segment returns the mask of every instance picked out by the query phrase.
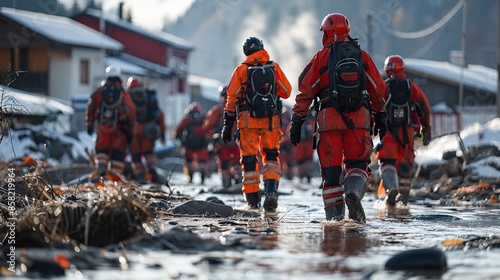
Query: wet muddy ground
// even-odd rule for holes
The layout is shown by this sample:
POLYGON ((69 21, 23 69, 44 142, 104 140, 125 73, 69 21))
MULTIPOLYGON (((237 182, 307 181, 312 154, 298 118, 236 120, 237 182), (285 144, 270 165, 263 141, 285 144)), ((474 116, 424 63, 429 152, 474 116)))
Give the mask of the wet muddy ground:
MULTIPOLYGON (((341 222, 325 222, 320 188, 320 178, 313 178, 310 184, 282 179, 280 185, 279 212, 275 217, 236 215, 228 217, 211 217, 179 215, 159 211, 151 222, 142 225, 151 238, 107 247, 103 251, 88 246, 81 249, 84 253, 76 254, 67 248, 28 249, 18 254, 33 259, 52 259, 66 256, 73 265, 69 264, 61 279, 386 279, 499 279, 500 271, 498 261, 500 257, 500 209, 495 207, 459 206, 442 206, 439 201, 427 197, 411 202, 409 209, 385 209, 372 192, 366 195, 363 202, 367 218, 366 226, 346 220, 341 222), (415 271, 391 271, 383 269, 385 265, 395 254, 416 249, 426 249, 435 248, 443 252, 447 263, 445 269, 438 271, 423 269, 415 271), (81 255, 79 263, 73 255, 81 255), (176 233, 173 228, 183 229, 176 233)), ((237 210, 244 204, 241 194, 214 194, 210 190, 221 183, 216 175, 208 178, 202 187, 195 177, 194 184, 187 184, 183 173, 173 173, 169 183, 175 193, 182 194, 197 200, 204 200, 215 196, 225 204, 237 210)), ((426 250, 423 254, 410 256, 412 263, 422 262, 430 258, 426 250)), ((400 263, 407 260, 395 260, 400 263)), ((172 205, 179 203, 173 200, 172 205)))

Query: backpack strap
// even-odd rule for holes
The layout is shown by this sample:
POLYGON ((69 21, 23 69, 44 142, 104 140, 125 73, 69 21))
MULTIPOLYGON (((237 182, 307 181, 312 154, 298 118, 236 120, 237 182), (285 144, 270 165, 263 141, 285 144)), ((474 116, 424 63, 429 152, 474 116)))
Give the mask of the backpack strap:
MULTIPOLYGON (((401 147, 404 147, 409 143, 410 139, 405 126, 389 126, 389 130, 390 132, 396 140, 401 147), (400 130, 401 131, 403 135, 403 139, 402 140, 399 136, 398 130, 400 130)), ((408 106, 412 107, 410 105, 411 99, 411 87, 410 80, 406 78, 406 82, 407 84, 409 97, 408 98, 408 106)), ((389 97, 387 101, 386 102, 386 106, 390 101, 391 95, 389 91, 389 97)))
MULTIPOLYGON (((260 63, 255 64, 244 62, 241 64, 247 65, 247 81, 244 85, 243 90, 243 98, 239 100, 237 104, 239 108, 239 111, 242 111, 249 110, 246 100, 247 100, 247 93, 249 81, 248 72, 248 67, 259 66, 263 66, 263 64, 259 62, 260 63)), ((274 61, 270 60, 266 62, 265 65, 269 65, 274 63, 272 62, 274 61)), ((278 98, 279 100, 279 95, 278 98)))
MULTIPOLYGON (((247 96, 248 92, 247 91, 251 90, 249 87, 250 80, 248 68, 247 69, 247 81, 243 90, 243 98, 241 98, 238 102, 238 106, 239 110, 237 111, 242 111, 251 110, 247 101, 247 96)), ((280 113, 282 108, 282 104, 280 98, 275 91, 276 95, 276 103, 277 107, 276 109, 278 113, 277 115, 279 116, 281 121, 281 117, 280 113)), ((259 62, 255 64, 243 62, 242 64, 248 65, 246 66, 248 67, 259 66, 263 66, 263 64, 259 62)), ((273 118, 275 115, 267 117, 269 118, 269 131, 272 131, 273 125, 273 118)), ((274 63, 271 59, 264 64, 265 65, 270 65, 274 72, 274 63)), ((274 76, 275 78, 273 87, 276 92, 276 83, 277 83, 275 75, 274 76)))

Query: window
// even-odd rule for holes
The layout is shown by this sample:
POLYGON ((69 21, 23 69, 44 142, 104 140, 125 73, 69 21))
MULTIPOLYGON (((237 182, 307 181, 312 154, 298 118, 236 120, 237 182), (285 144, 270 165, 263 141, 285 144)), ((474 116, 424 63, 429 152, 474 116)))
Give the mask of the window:
POLYGON ((89 60, 87 59, 82 59, 80 62, 80 83, 83 84, 88 84, 89 82, 89 60))

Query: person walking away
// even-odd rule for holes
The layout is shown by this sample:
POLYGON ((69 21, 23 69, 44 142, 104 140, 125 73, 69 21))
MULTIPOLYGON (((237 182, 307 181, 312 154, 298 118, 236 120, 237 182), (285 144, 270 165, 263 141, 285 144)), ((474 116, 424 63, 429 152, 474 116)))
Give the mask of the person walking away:
POLYGON ((387 119, 389 132, 383 140, 377 146, 377 158, 379 162, 381 177, 381 186, 386 192, 386 204, 390 206, 395 206, 397 200, 406 206, 408 202, 411 185, 411 180, 413 176, 414 150, 414 131, 417 130, 419 135, 421 129, 423 136, 423 145, 426 146, 431 142, 431 132, 430 117, 431 109, 427 98, 423 91, 414 83, 406 78, 404 61, 402 57, 398 55, 389 55, 384 62, 384 68, 389 78, 386 81, 387 87, 385 92, 387 119))
POLYGON ((228 143, 232 138, 232 127, 236 119, 239 133, 238 141, 241 157, 240 161, 243 175, 242 188, 247 208, 251 210, 260 210, 260 184, 261 180, 258 162, 258 152, 262 157, 262 168, 265 196, 263 207, 266 212, 276 212, 278 204, 278 190, 281 173, 281 167, 279 158, 280 142, 282 131, 280 113, 282 109, 281 98, 286 99, 291 95, 291 85, 278 63, 271 61, 268 53, 264 48, 263 41, 256 37, 247 37, 243 43, 243 51, 246 56, 245 61, 236 67, 232 74, 228 89, 228 96, 224 111, 224 123, 222 131, 223 142, 228 143))
POLYGON ((105 73, 106 79, 104 84, 95 89, 89 99, 85 115, 85 122, 88 134, 92 135, 96 129, 97 137, 95 144, 95 163, 98 169, 91 176, 90 180, 98 176, 102 177, 106 176, 114 181, 125 181, 122 175, 124 170, 126 153, 126 148, 131 144, 136 115, 135 107, 128 92, 124 89, 122 81, 120 77, 121 71, 119 67, 111 65, 106 68, 105 73))
POLYGON ((157 157, 154 149, 156 140, 159 139, 164 146, 165 142, 165 134, 166 128, 163 111, 159 108, 157 98, 156 91, 145 88, 144 84, 141 78, 137 76, 128 77, 127 84, 127 88, 136 108, 136 122, 133 136, 133 140, 130 149, 133 166, 134 175, 138 182, 144 183, 149 180, 158 183, 159 179, 156 171, 157 157))
MULTIPOLYGON (((316 143, 313 143, 314 135, 316 132, 315 125, 316 127, 316 121, 315 116, 316 112, 312 109, 307 115, 303 125, 301 127, 301 138, 300 143, 297 143, 296 147, 293 151, 292 156, 293 165, 295 168, 295 172, 298 177, 301 181, 304 179, 310 184, 314 171, 314 164, 313 160, 314 152, 313 146, 316 143)), ((288 134, 292 124, 291 121, 287 130, 288 134)))
POLYGON ((331 13, 323 19, 320 29, 323 33, 322 39, 323 47, 309 61, 299 76, 298 85, 299 92, 296 96, 290 131, 290 140, 295 146, 301 142, 301 129, 313 100, 319 100, 319 108, 317 119, 319 137, 317 149, 321 170, 322 182, 322 196, 325 208, 326 220, 343 220, 345 215, 344 200, 349 212, 349 218, 360 223, 366 223, 366 218, 361 201, 365 192, 366 182, 371 173, 368 166, 373 145, 370 133, 372 114, 375 122, 373 133, 383 139, 387 130, 383 98, 385 83, 368 53, 360 48, 357 39, 350 38, 350 25, 347 17, 339 13, 331 13), (345 172, 343 184, 341 186, 341 176, 345 172))
MULTIPOLYGON (((212 107, 206 114, 205 120, 203 124, 203 128, 209 135, 213 135, 213 149, 215 153, 218 172, 222 181, 222 187, 227 189, 233 185, 233 180, 235 184, 241 182, 241 167, 239 163, 240 155, 238 145, 234 142, 224 143, 221 138, 221 134, 223 125, 223 112, 227 99, 227 85, 219 87, 220 99, 220 103, 212 107)), ((231 134, 234 134, 236 129, 236 125, 233 125, 231 134)))
MULTIPOLYGON (((288 133, 284 133, 281 138, 280 147, 280 152, 279 157, 281 165, 282 171, 282 177, 284 176, 287 180, 292 180, 294 176, 294 163, 292 158, 294 150, 293 149, 294 146, 291 143, 288 136, 288 133)), ((291 122, 292 111, 290 107, 284 105, 282 111, 281 117, 282 123, 282 131, 286 132, 291 122)))
POLYGON ((179 139, 181 143, 183 151, 182 151, 184 158, 184 173, 187 175, 189 184, 193 182, 193 176, 195 172, 200 172, 201 184, 203 184, 209 168, 209 163, 208 140, 206 131, 203 128, 203 123, 205 115, 200 104, 196 102, 193 102, 186 108, 184 117, 176 128, 173 137, 179 139))

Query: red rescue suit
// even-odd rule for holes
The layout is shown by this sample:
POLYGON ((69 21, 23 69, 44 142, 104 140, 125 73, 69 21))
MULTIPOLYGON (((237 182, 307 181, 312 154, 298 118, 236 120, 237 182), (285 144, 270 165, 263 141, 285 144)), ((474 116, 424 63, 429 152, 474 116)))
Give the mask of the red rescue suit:
MULTIPOLYGON (((368 166, 373 145, 370 133, 372 124, 370 111, 362 105, 358 110, 344 113, 344 116, 352 122, 353 128, 348 128, 342 116, 335 107, 331 106, 318 110, 317 121, 319 136, 317 147, 323 181, 323 198, 325 205, 325 209, 330 206, 340 205, 344 203, 344 189, 341 185, 340 180, 343 168, 345 172, 345 178, 352 176, 358 176, 365 180, 370 176, 371 172, 368 166)), ((324 47, 315 54, 307 64, 299 77, 298 93, 295 99, 296 103, 293 109, 294 114, 300 117, 304 117, 308 114, 310 106, 314 100, 320 99, 320 95, 326 93, 329 89, 330 83, 328 67, 328 59, 334 37, 326 38, 323 43, 324 47)), ((386 85, 372 59, 365 51, 361 49, 362 55, 362 62, 365 74, 366 89, 369 95, 371 109, 376 113, 384 111, 384 94, 386 85)))

